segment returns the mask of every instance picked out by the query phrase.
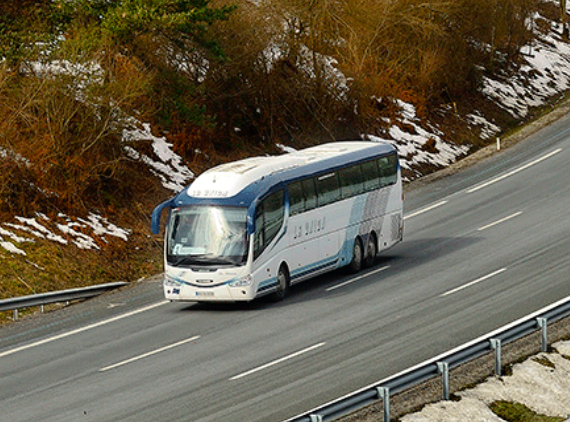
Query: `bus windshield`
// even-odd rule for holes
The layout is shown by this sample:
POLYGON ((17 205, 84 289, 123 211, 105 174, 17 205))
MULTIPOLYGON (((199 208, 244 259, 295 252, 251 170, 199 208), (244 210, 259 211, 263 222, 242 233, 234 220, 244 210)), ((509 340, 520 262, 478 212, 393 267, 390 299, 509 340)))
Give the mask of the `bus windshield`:
POLYGON ((211 206, 192 206, 172 210, 168 225, 167 240, 167 260, 169 264, 176 266, 202 265, 211 266, 231 266, 244 265, 247 259, 246 208, 211 206))

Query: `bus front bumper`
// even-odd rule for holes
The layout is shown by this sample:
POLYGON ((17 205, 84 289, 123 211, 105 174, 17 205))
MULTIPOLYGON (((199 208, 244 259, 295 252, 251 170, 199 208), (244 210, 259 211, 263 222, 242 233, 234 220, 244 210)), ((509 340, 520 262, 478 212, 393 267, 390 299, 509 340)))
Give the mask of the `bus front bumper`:
POLYGON ((174 286, 164 285, 164 295, 167 300, 176 301, 216 302, 248 301, 252 300, 255 296, 250 289, 235 287, 231 287, 227 284, 210 287, 201 287, 184 284, 174 286))

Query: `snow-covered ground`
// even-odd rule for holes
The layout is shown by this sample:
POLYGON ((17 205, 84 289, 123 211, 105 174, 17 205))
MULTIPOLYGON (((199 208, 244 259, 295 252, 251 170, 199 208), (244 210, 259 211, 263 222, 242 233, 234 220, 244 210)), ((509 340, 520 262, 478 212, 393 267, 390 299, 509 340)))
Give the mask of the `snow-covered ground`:
POLYGON ((64 245, 72 244, 81 249, 100 249, 100 244, 108 243, 109 235, 127 241, 131 230, 117 227, 106 219, 91 212, 86 219, 80 218, 73 218, 61 213, 53 220, 43 214, 37 213, 35 217, 27 218, 16 216, 14 222, 5 222, 0 225, 0 246, 12 254, 26 255, 26 251, 15 245, 30 242, 34 242, 38 239, 47 239, 64 245), (25 237, 15 233, 26 233, 25 237))
MULTIPOLYGON (((524 118, 532 107, 543 105, 553 96, 570 89, 570 45, 562 39, 558 23, 553 23, 549 35, 539 35, 532 45, 525 46, 520 50, 524 55, 526 62, 515 77, 500 76, 495 79, 485 78, 482 90, 485 95, 516 118, 524 118)), ((373 141, 393 143, 400 155, 402 168, 408 170, 407 181, 420 177, 422 165, 445 167, 469 152, 469 146, 453 144, 447 141, 442 131, 434 125, 418 118, 414 105, 400 100, 393 100, 400 111, 399 116, 391 121, 387 119, 389 126, 384 137, 368 136, 373 141)), ((87 220, 60 215, 56 221, 48 221, 46 215, 27 219, 17 216, 13 222, 0 222, 0 247, 13 254, 26 254, 18 245, 41 237, 65 244, 71 243, 81 248, 98 249, 98 242, 106 242, 107 236, 114 236, 127 240, 130 230, 116 227, 100 216, 93 214, 87 220)), ((152 133, 150 125, 137 122, 133 119, 131 128, 123 132, 127 152, 131 158, 140 160, 149 166, 150 171, 162 180, 163 186, 175 192, 179 191, 193 179, 194 174, 184 163, 183 159, 174 152, 164 136, 152 133), (140 153, 135 147, 138 141, 151 143, 152 156, 140 153)), ((483 139, 488 139, 501 131, 500 127, 486 118, 482 112, 474 109, 465 119, 465 123, 483 139)), ((85 83, 97 79, 99 72, 98 68, 74 68, 57 63, 57 71, 91 72, 94 76, 85 83)), ((278 145, 286 153, 293 149, 284 145, 278 145)), ((543 18, 536 14, 529 24, 543 18)), ((340 84, 345 80, 343 75, 337 75, 340 84)), ((0 150, 0 157, 9 153, 4 150, 0 150)), ((329 66, 334 67, 332 60, 329 66)))
POLYGON ((134 121, 134 127, 128 130, 123 130, 123 140, 133 142, 142 141, 150 141, 155 157, 150 157, 140 153, 134 148, 129 146, 125 147, 128 154, 131 158, 142 161, 149 166, 151 172, 161 180, 164 187, 173 191, 177 192, 183 189, 194 176, 193 172, 183 163, 183 159, 172 150, 172 144, 168 143, 165 137, 160 137, 153 135, 149 124, 141 124, 134 121))
POLYGON ((481 422, 505 422, 490 410, 489 405, 497 401, 523 404, 528 408, 538 414, 553 417, 568 418, 570 414, 570 342, 560 342, 553 345, 553 353, 541 353, 528 359, 522 363, 514 365, 512 375, 501 377, 493 377, 473 388, 457 393, 462 398, 458 401, 443 401, 428 405, 418 412, 406 415, 401 418, 401 422, 456 422, 460 421, 481 422))
MULTIPOLYGON (((527 116, 531 108, 543 105, 554 96, 570 89, 570 44, 562 39, 559 23, 552 22, 549 35, 539 34, 532 45, 522 46, 521 51, 526 62, 515 75, 498 75, 495 80, 484 76, 482 92, 490 99, 517 119, 522 119, 527 116)), ((386 138, 369 137, 374 140, 390 142, 398 149, 402 167, 415 173, 414 178, 422 176, 418 168, 425 164, 443 167, 454 162, 468 152, 469 147, 452 144, 444 141, 442 132, 428 122, 423 122, 417 118, 414 105, 397 100, 397 104, 401 110, 399 118, 392 122, 386 138), (428 141, 433 142, 431 147, 425 148, 428 141)), ((501 131, 501 127, 490 121, 478 110, 473 110, 466 118, 465 124, 478 133, 481 139, 489 139, 501 131)), ((543 18, 537 14, 531 20, 530 25, 543 18)))

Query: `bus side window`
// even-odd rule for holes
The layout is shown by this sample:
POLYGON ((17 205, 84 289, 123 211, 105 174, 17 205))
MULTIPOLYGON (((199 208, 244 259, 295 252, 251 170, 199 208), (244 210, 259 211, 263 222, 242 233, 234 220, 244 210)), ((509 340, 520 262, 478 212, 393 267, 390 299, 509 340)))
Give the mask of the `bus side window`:
POLYGON ((355 165, 339 170, 339 174, 341 190, 341 195, 342 199, 357 195, 364 192, 363 177, 360 165, 355 165))
POLYGON ((397 157, 395 154, 386 157, 378 158, 378 164, 382 183, 382 187, 396 183, 397 175, 397 163, 398 165, 397 157))
POLYGON ((313 209, 317 207, 317 197, 315 185, 315 182, 313 178, 302 180, 302 184, 305 201, 305 211, 313 209))
POLYGON ((389 164, 389 176, 390 184, 394 184, 397 182, 398 162, 398 158, 396 154, 391 154, 393 155, 388 156, 389 164))
POLYGON ((256 210, 256 229, 254 237, 254 259, 256 259, 271 242, 275 237, 279 231, 284 221, 284 191, 280 190, 264 198, 258 206, 256 210))
POLYGON ((340 190, 338 176, 337 172, 333 172, 317 177, 316 183, 317 189, 318 207, 322 206, 327 205, 336 201, 340 199, 340 190))
POLYGON ((305 201, 303 192, 302 181, 292 183, 288 186, 288 190, 290 206, 289 213, 292 216, 302 212, 305 210, 305 201))
POLYGON ((260 255, 264 248, 264 233, 265 235, 264 226, 264 222, 263 203, 260 203, 256 209, 255 218, 255 228, 256 228, 254 236, 254 260, 260 255))
POLYGON ((369 161, 362 164, 362 168, 364 177, 364 187, 365 191, 369 191, 379 189, 381 185, 379 171, 378 166, 376 161, 369 161))

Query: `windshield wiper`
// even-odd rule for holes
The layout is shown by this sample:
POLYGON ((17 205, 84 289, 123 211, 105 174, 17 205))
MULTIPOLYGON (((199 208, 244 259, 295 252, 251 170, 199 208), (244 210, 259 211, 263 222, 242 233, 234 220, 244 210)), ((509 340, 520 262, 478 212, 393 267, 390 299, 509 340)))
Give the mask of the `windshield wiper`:
POLYGON ((168 260, 173 266, 177 266, 186 265, 192 264, 195 258, 194 257, 186 256, 175 260, 168 260))
POLYGON ((211 255, 202 255, 198 256, 185 256, 171 263, 172 265, 176 266, 196 264, 207 265, 231 265, 233 266, 237 264, 235 261, 222 258, 214 257, 211 255))

